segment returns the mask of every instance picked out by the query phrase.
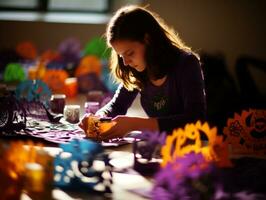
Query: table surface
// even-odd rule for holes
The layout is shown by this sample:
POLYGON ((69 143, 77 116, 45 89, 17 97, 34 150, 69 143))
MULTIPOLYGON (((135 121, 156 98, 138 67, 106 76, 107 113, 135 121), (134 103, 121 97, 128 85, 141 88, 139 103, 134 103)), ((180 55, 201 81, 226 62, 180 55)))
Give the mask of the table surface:
MULTIPOLYGON (((104 147, 105 151, 112 157, 111 161, 112 165, 116 168, 116 172, 113 172, 113 177, 112 192, 111 196, 107 198, 103 195, 99 195, 91 194, 87 192, 71 191, 72 192, 62 190, 57 188, 53 188, 52 193, 52 199, 62 200, 85 199, 101 199, 128 200, 132 199, 137 200, 147 199, 147 197, 144 197, 129 190, 150 190, 152 187, 152 179, 141 175, 132 169, 134 158, 132 151, 132 144, 126 144, 116 147, 104 147), (127 171, 127 173, 122 173, 123 171, 127 171)), ((85 95, 79 95, 74 98, 66 98, 66 105, 80 105, 80 117, 82 117, 84 113, 84 104, 86 101, 85 95)), ((138 96, 128 111, 126 115, 133 116, 147 116, 141 108, 138 96)), ((49 152, 52 156, 56 156, 62 150, 57 144, 47 143, 46 144, 44 140, 44 149, 49 152)), ((31 199, 27 194, 23 193, 21 196, 21 200, 29 200, 31 199)), ((9 142, 10 140, 16 140, 16 138, 10 138, 9 142)))
MULTIPOLYGON (((108 198, 102 195, 91 194, 87 192, 73 191, 64 191, 55 187, 52 191, 52 199, 63 200, 72 200, 77 199, 81 200, 90 199, 99 199, 99 200, 103 199, 126 200, 124 199, 131 200, 129 199, 140 200, 147 199, 147 197, 144 197, 129 190, 150 190, 152 187, 152 179, 143 176, 138 173, 132 169, 134 156, 132 152, 132 144, 127 144, 117 147, 109 147, 105 148, 105 152, 109 154, 111 158, 111 164, 116 168, 116 172, 113 172, 113 176, 112 193, 108 198), (126 173, 121 173, 126 170, 126 173)), ((49 152, 50 155, 55 156, 59 153, 62 149, 58 147, 44 147, 45 150, 49 152)), ((31 198, 27 195, 24 192, 21 196, 21 200, 30 200, 31 198)))

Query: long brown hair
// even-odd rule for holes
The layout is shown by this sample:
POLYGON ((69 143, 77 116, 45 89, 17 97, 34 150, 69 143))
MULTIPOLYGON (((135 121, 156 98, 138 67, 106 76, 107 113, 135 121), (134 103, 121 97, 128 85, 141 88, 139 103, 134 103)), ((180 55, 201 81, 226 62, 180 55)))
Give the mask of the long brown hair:
POLYGON ((153 79, 155 80, 164 77, 173 65, 177 58, 178 54, 182 51, 193 53, 197 57, 199 58, 189 47, 185 45, 176 32, 165 23, 158 15, 143 7, 135 6, 127 6, 119 9, 112 18, 107 27, 106 34, 108 46, 112 47, 111 43, 117 40, 128 40, 142 42, 143 44, 148 35, 148 43, 145 43, 146 47, 145 55, 146 69, 142 72, 138 72, 133 68, 124 65, 122 58, 112 49, 110 64, 112 74, 117 82, 122 82, 125 87, 129 90, 131 90, 135 88, 141 90, 148 79, 153 79))

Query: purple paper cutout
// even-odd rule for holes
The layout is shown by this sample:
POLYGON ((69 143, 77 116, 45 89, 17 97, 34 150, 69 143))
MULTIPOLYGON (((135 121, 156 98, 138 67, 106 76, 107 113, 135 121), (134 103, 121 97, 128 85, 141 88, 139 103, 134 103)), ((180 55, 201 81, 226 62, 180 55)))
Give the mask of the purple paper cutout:
POLYGON ((133 145, 134 161, 134 169, 141 173, 145 175, 150 176, 156 173, 160 168, 160 164, 158 160, 161 157, 160 152, 161 146, 165 143, 166 135, 165 133, 155 132, 146 131, 141 134, 140 134, 134 137, 142 141, 135 142, 133 145))

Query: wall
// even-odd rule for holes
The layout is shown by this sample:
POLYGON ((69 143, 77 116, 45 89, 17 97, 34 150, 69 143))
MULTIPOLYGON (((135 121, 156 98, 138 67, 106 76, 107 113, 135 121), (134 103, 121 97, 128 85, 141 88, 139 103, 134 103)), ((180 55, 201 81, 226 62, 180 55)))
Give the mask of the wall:
POLYGON ((34 42, 38 48, 40 52, 47 49, 55 49, 62 40, 68 37, 72 37, 73 36, 79 38, 83 45, 91 38, 97 36, 101 36, 104 32, 105 28, 105 24, 62 24, 56 23, 34 22, 30 22, 0 21, 0 26, 1 30, 0 37, 0 47, 11 47, 15 46, 19 42, 25 40, 30 40, 34 42))
POLYGON ((196 51, 219 52, 223 52, 227 60, 231 73, 233 73, 233 67, 238 56, 245 54, 266 60, 266 41, 265 43, 266 29, 265 23, 266 15, 265 11, 266 5, 266 1, 260 0, 215 0, 184 0, 170 1, 152 0, 146 0, 145 3, 150 4, 150 8, 156 12, 178 31, 183 40, 196 51))
MULTIPOLYGON (((186 43, 196 51, 219 52, 224 52, 231 73, 233 74, 235 62, 240 55, 245 54, 257 57, 266 60, 266 51, 265 44, 266 28, 265 23, 266 15, 264 11, 266 5, 266 1, 262 0, 193 0, 144 0, 144 4, 150 4, 150 8, 159 14, 167 23, 175 28, 186 43)), ((12 47, 18 42, 22 40, 30 39, 34 41, 41 51, 48 48, 56 48, 61 40, 69 36, 75 36, 80 39, 83 44, 92 37, 102 35, 105 30, 105 25, 71 24, 42 23, 38 22, 18 22, 0 21, 0 48, 5 47, 12 47)), ((118 0, 113 7, 116 8, 124 1, 118 0)), ((257 76, 261 75, 259 72, 257 76)), ((258 78, 262 81, 264 79, 258 78)))

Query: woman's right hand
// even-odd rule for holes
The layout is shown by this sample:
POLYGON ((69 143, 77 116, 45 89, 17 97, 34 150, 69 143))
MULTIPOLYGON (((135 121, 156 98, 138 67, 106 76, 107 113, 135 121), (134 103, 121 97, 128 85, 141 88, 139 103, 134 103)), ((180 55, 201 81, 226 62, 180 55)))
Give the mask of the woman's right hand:
POLYGON ((86 132, 88 128, 88 117, 93 115, 90 113, 86 114, 82 117, 82 118, 79 124, 77 125, 86 132))

